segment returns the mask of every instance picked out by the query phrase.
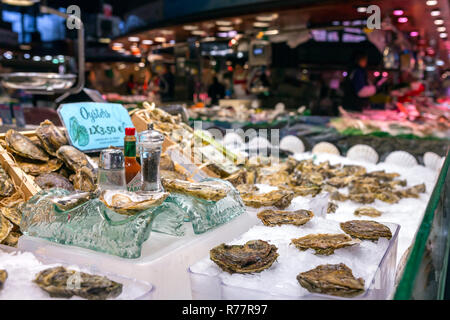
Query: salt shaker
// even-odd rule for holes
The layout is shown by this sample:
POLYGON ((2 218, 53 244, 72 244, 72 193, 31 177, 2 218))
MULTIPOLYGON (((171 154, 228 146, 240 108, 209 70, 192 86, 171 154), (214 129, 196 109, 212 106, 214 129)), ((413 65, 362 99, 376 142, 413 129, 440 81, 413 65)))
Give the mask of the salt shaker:
POLYGON ((160 180, 159 166, 162 149, 162 144, 164 140, 164 136, 158 131, 154 130, 150 124, 149 129, 140 133, 138 145, 139 149, 141 165, 141 182, 142 180, 141 192, 146 193, 154 193, 164 191, 160 180))
POLYGON ((121 150, 109 148, 101 151, 100 156, 98 172, 98 182, 100 191, 107 190, 121 190, 126 189, 125 167, 124 164, 124 155, 121 150))

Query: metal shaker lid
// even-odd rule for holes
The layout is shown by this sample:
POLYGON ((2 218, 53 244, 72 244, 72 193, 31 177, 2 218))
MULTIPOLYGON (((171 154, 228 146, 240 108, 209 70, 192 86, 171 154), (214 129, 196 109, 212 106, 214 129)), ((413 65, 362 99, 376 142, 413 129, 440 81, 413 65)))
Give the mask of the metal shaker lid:
POLYGON ((149 124, 148 129, 149 130, 143 131, 139 134, 139 144, 143 145, 144 143, 145 145, 152 144, 157 144, 155 145, 161 144, 164 140, 164 136, 158 131, 153 129, 153 124, 149 124))
POLYGON ((102 169, 110 170, 111 169, 123 169, 124 167, 124 155, 122 151, 123 150, 109 148, 101 151, 100 155, 99 166, 102 169))

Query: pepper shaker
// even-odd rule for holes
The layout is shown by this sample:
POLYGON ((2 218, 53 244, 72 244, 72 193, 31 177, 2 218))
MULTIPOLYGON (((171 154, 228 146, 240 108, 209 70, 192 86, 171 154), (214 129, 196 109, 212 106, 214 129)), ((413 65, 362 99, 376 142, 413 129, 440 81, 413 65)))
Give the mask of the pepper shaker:
POLYGON ((140 133, 138 145, 139 149, 141 164, 141 181, 142 183, 141 192, 146 193, 154 193, 164 191, 160 180, 160 174, 159 167, 162 148, 162 144, 164 140, 164 136, 159 131, 153 130, 153 126, 149 125, 149 129, 140 133))

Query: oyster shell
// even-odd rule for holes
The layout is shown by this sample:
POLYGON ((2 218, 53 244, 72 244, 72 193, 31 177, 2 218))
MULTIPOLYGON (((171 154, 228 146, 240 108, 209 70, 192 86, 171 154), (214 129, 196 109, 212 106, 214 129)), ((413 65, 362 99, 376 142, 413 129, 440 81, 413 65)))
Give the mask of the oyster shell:
POLYGON ((342 233, 343 234, 311 234, 300 238, 292 239, 291 242, 293 244, 300 250, 306 250, 310 248, 315 250, 315 254, 328 255, 333 254, 335 250, 341 248, 361 243, 358 239, 355 240, 351 237, 347 235, 342 233))
POLYGON ((381 216, 382 212, 372 207, 368 206, 358 207, 354 212, 354 215, 359 216, 364 216, 377 217, 381 216))
POLYGON ((232 274, 233 273, 253 273, 260 272, 270 267, 274 263, 278 256, 277 247, 268 243, 268 242, 261 240, 252 240, 243 245, 230 245, 222 244, 210 250, 210 259, 218 265, 222 270, 232 274))
POLYGON ((326 181, 326 183, 334 187, 339 188, 343 188, 347 186, 352 182, 354 178, 351 176, 346 176, 344 177, 334 177, 326 181))
POLYGON ((12 231, 11 231, 7 237, 3 240, 2 244, 13 247, 16 247, 20 237, 22 234, 18 232, 12 231))
POLYGON ((18 226, 19 226, 22 218, 22 215, 20 211, 16 208, 0 207, 0 215, 1 215, 6 218, 15 225, 18 226))
POLYGON ((286 224, 290 224, 298 226, 302 225, 306 223, 313 218, 314 215, 312 211, 307 210, 285 211, 279 210, 275 210, 267 209, 269 210, 264 210, 258 213, 257 216, 263 223, 264 225, 269 226, 281 225, 286 224))
POLYGON ((379 180, 386 181, 390 181, 400 176, 400 174, 393 172, 395 173, 387 173, 383 170, 378 170, 380 171, 374 171, 366 174, 366 176, 377 178, 379 180))
POLYGON ((95 193, 87 192, 76 192, 70 194, 66 196, 58 197, 50 197, 49 200, 61 211, 67 211, 81 205, 82 204, 92 199, 96 198, 96 194, 95 193))
POLYGON ((374 221, 364 220, 352 220, 346 222, 340 223, 340 226, 343 231, 353 237, 358 238, 364 240, 377 240, 381 237, 384 237, 390 239, 392 236, 390 229, 386 226, 380 223, 374 221))
POLYGON ((276 190, 261 194, 257 194, 251 193, 241 194, 241 197, 245 205, 255 208, 274 206, 280 209, 284 209, 289 206, 291 202, 294 197, 294 192, 285 190, 276 190))
POLYGON ((341 262, 340 264, 333 264, 320 265, 309 271, 298 274, 297 279, 300 285, 311 292, 344 297, 352 297, 360 294, 364 292, 364 279, 354 277, 351 269, 341 262))
POLYGON ((62 167, 63 163, 61 160, 54 158, 45 163, 29 162, 23 160, 25 159, 17 159, 16 157, 16 161, 20 168, 26 173, 35 176, 37 176, 41 174, 54 172, 59 170, 62 167))
POLYGON ((86 167, 93 171, 93 168, 89 161, 88 157, 84 153, 73 147, 68 145, 63 145, 65 146, 60 147, 56 153, 56 156, 66 164, 68 168, 75 172, 79 171, 82 167, 86 167))
POLYGON ((0 215, 0 243, 4 241, 7 237, 13 228, 14 226, 9 220, 2 215, 0 215))
POLYGON ((53 156, 56 156, 56 153, 59 148, 64 145, 68 145, 68 141, 66 137, 63 132, 56 127, 50 120, 46 120, 40 124, 40 125, 36 130, 36 134, 39 139, 47 152, 48 153, 53 156))
POLYGON ((170 194, 166 192, 162 192, 149 195, 143 194, 139 194, 132 192, 122 191, 108 190, 102 192, 99 198, 107 207, 118 213, 126 215, 133 215, 148 209, 162 204, 169 195, 170 194))
POLYGON ((255 193, 259 191, 259 189, 256 185, 252 184, 241 184, 243 185, 238 185, 236 188, 242 196, 244 194, 255 193))
POLYGON ((9 176, 0 165, 0 197, 6 197, 10 196, 14 193, 15 189, 14 185, 10 179, 9 176))
POLYGON ((327 213, 335 213, 338 207, 338 205, 332 201, 330 201, 329 203, 328 201, 327 209, 327 213))
POLYGON ((317 185, 304 185, 302 186, 291 186, 288 188, 284 187, 280 187, 283 189, 290 190, 294 192, 295 196, 305 196, 310 195, 315 196, 321 192, 321 187, 317 185))
POLYGON ((343 171, 345 175, 350 176, 350 175, 359 176, 366 174, 366 168, 362 166, 356 165, 345 165, 342 167, 342 171, 343 171))
POLYGON ((12 129, 11 129, 6 132, 5 139, 8 149, 15 154, 20 156, 24 158, 41 161, 47 162, 49 159, 49 157, 45 151, 41 149, 33 143, 30 139, 18 132, 12 129))
POLYGON ((376 199, 380 200, 384 202, 391 203, 397 203, 400 199, 395 193, 387 191, 383 191, 385 192, 376 193, 375 195, 376 199))
POLYGON ((4 283, 5 283, 7 278, 8 278, 8 274, 6 270, 0 270, 0 291, 3 287, 4 283))
POLYGON ((87 192, 94 192, 97 188, 96 180, 97 178, 94 174, 92 170, 87 167, 83 167, 78 171, 77 171, 75 175, 71 176, 71 181, 73 182, 73 186, 75 190, 77 190, 87 192))
POLYGON ((344 201, 348 200, 349 197, 343 194, 338 191, 335 191, 330 194, 330 198, 331 200, 340 201, 344 201))
POLYGON ((175 167, 174 163, 170 157, 167 153, 162 153, 160 159, 160 166, 159 164, 160 170, 175 171, 175 167))
POLYGON ((240 170, 232 174, 228 177, 223 180, 229 181, 232 185, 236 187, 240 185, 248 183, 247 182, 247 171, 245 170, 240 170))
POLYGON ((376 195, 372 193, 361 193, 359 194, 349 194, 348 199, 350 199, 350 200, 358 203, 367 204, 373 203, 375 201, 376 195))
POLYGON ((421 193, 425 193, 426 191, 426 187, 424 183, 418 185, 416 185, 410 188, 411 191, 414 192, 421 193))
POLYGON ((218 201, 226 197, 231 190, 230 186, 218 181, 214 180, 209 180, 201 182, 190 182, 176 179, 172 180, 168 179, 162 179, 162 184, 165 189, 169 192, 178 193, 192 196, 206 200, 214 201, 218 201))
POLYGON ((93 275, 64 268, 61 266, 59 267, 49 268, 42 271, 37 274, 34 281, 40 288, 48 293, 52 297, 58 297, 69 298, 75 295, 86 299, 95 300, 103 300, 109 298, 114 298, 120 295, 122 291, 122 285, 103 276, 93 275))
POLYGON ((37 177, 36 176, 35 182, 39 187, 45 190, 47 189, 56 188, 64 189, 69 191, 73 191, 74 187, 70 181, 61 175, 60 175, 56 173, 52 172, 50 173, 46 173, 42 174, 37 177))

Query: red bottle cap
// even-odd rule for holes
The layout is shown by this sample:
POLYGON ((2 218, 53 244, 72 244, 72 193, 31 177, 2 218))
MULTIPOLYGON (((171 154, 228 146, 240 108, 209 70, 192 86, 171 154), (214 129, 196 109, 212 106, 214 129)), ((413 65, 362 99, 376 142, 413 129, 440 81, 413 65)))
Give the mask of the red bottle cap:
POLYGON ((134 136, 136 131, 137 130, 133 127, 128 127, 130 128, 125 128, 125 134, 128 136, 134 136))

